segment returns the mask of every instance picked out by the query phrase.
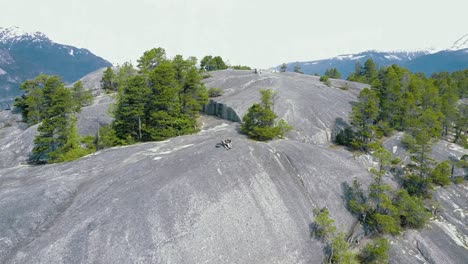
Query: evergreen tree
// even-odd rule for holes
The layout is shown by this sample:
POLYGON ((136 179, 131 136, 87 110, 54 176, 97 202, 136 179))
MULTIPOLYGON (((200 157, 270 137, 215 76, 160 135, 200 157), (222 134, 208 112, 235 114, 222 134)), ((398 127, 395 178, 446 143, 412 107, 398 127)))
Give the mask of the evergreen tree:
POLYGON ((154 48, 150 50, 145 52, 144 53, 138 60, 138 65, 136 66, 140 69, 140 73, 148 74, 150 72, 154 69, 160 64, 164 61, 166 61, 166 53, 164 49, 162 48, 154 48))
POLYGON ((151 92, 147 85, 146 79, 144 76, 136 75, 138 76, 131 77, 121 89, 116 107, 114 112, 115 120, 113 123, 113 127, 118 138, 122 140, 126 140, 128 144, 140 140, 144 137, 142 134, 145 130, 146 121, 145 116, 145 107, 151 92))
POLYGON ((442 121, 442 136, 447 138, 448 133, 452 131, 453 125, 456 122, 458 111, 457 107, 458 95, 456 92, 456 87, 453 85, 446 85, 445 90, 441 98, 441 112, 444 117, 442 121))
POLYGON ((184 59, 182 55, 176 55, 172 61, 172 64, 175 70, 175 76, 178 82, 182 85, 183 85, 187 76, 188 71, 195 67, 196 63, 197 63, 196 58, 192 57, 187 60, 184 59))
MULTIPOLYGON (((462 139, 462 132, 464 132, 468 131, 468 105, 465 105, 461 104, 458 106, 458 110, 456 114, 454 127, 455 131, 454 140, 452 141, 456 144, 461 137, 462 139)), ((466 139, 465 142, 461 142, 465 144, 466 144, 466 139)), ((466 138, 466 134, 465 132, 465 136, 466 138)))
POLYGON ((346 242, 344 233, 340 232, 337 236, 333 238, 333 240, 331 244, 331 250, 332 252, 330 260, 331 263, 342 264, 358 264, 359 262, 356 255, 349 249, 349 244, 346 242))
POLYGON ((388 254, 390 249, 390 245, 386 239, 384 238, 377 238, 373 239, 372 243, 367 244, 362 251, 359 256, 360 263, 371 264, 388 264, 389 262, 389 256, 388 254))
POLYGON ((75 104, 75 112, 79 112, 81 111, 81 107, 91 105, 93 101, 93 96, 90 90, 85 90, 81 81, 77 81, 73 86, 71 90, 72 94, 72 99, 75 104))
POLYGON ((150 73, 149 77, 151 92, 152 94, 148 103, 149 112, 147 113, 148 123, 148 132, 152 140, 163 140, 167 138, 192 132, 193 130, 193 124, 188 117, 181 114, 182 106, 179 97, 181 89, 176 79, 176 72, 169 61, 163 62, 150 73))
POLYGON ((200 66, 201 70, 209 71, 222 70, 227 69, 228 67, 220 56, 214 56, 216 57, 210 56, 205 56, 201 61, 200 66))
POLYGON ((44 102, 48 109, 47 113, 38 129, 39 133, 34 140, 35 145, 32 152, 32 160, 36 162, 55 162, 60 160, 61 156, 73 149, 79 147, 79 142, 75 133, 76 130, 75 125, 76 122, 73 116, 74 106, 70 90, 65 88, 59 77, 54 76, 47 79, 43 90, 44 96, 44 102))
POLYGON ((367 83, 372 83, 378 76, 378 71, 377 67, 372 59, 369 59, 365 62, 363 70, 364 74, 364 75, 367 81, 367 83))
POLYGON ((118 90, 123 89, 131 78, 137 75, 137 71, 130 62, 125 62, 124 64, 120 66, 118 71, 116 75, 117 87, 118 90))
POLYGON ((372 140, 373 136, 373 127, 379 114, 378 103, 378 99, 374 91, 367 88, 364 88, 358 97, 358 102, 353 106, 351 116, 351 124, 355 127, 357 139, 355 143, 355 147, 363 150, 367 150, 367 144, 372 140))
POLYGON ((294 67, 294 72, 297 73, 303 74, 302 69, 301 71, 301 66, 298 64, 297 63, 294 67))
POLYGON ((44 103, 43 90, 45 83, 49 77, 49 76, 42 74, 33 79, 25 81, 20 87, 21 90, 25 91, 25 94, 21 97, 16 99, 16 101, 14 105, 20 109, 23 117, 23 121, 29 125, 33 125, 41 122, 45 115, 46 115, 47 109, 44 103))
POLYGON ((334 220, 330 218, 328 208, 324 207, 323 208, 319 210, 318 208, 314 209, 315 219, 315 228, 314 226, 315 235, 319 238, 324 240, 325 241, 330 241, 334 235, 336 230, 336 227, 334 223, 335 222, 334 220))
POLYGON ((280 72, 286 72, 287 68, 287 67, 286 63, 283 63, 280 68, 280 72))
POLYGON ((204 85, 201 81, 201 77, 198 72, 196 68, 192 66, 192 67, 187 73, 184 84, 182 89, 181 94, 182 113, 189 116, 193 126, 195 129, 195 123, 198 116, 204 105, 208 104, 208 93, 204 85))
POLYGON ((101 80, 101 88, 107 92, 108 93, 114 91, 116 91, 118 86, 116 79, 116 76, 112 68, 110 67, 106 67, 108 68, 104 71, 103 76, 101 80))
POLYGON ((441 186, 446 186, 450 184, 451 170, 449 164, 446 162, 440 162, 435 168, 432 173, 432 180, 431 178, 432 183, 437 184, 441 186))
POLYGON ((245 133, 250 137, 256 140, 262 140, 260 141, 270 140, 276 137, 281 137, 288 131, 292 129, 285 121, 280 121, 277 125, 275 122, 277 116, 272 109, 273 103, 274 92, 270 90, 260 90, 261 96, 261 104, 256 103, 251 106, 248 110, 247 114, 243 118, 243 123, 241 128, 241 132, 245 133))
POLYGON ((414 139, 413 143, 409 150, 414 154, 412 158, 417 163, 417 167, 419 172, 419 176, 425 179, 427 178, 433 160, 428 156, 432 151, 432 145, 437 138, 440 137, 442 128, 440 120, 441 120, 441 114, 430 109, 428 109, 421 114, 416 120, 412 120, 409 131, 414 139))
POLYGON ((428 220, 430 215, 424 207, 421 199, 416 197, 410 196, 406 190, 400 190, 397 195, 395 203, 397 204, 401 221, 402 226, 405 227, 416 228, 420 228, 424 227, 428 220))
POLYGON ((342 77, 341 73, 339 72, 337 68, 326 69, 324 76, 325 75, 331 78, 337 79, 341 79, 342 77))

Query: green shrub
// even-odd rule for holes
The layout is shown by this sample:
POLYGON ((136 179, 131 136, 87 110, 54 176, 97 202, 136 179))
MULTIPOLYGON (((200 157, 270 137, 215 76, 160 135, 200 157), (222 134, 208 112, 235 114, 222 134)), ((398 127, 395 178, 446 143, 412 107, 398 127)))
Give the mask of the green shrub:
POLYGON ((352 144, 351 144, 354 140, 355 139, 355 135, 351 127, 347 127, 344 129, 339 131, 336 136, 335 138, 335 142, 336 144, 346 146, 351 147, 352 144))
POLYGON ((350 250, 349 245, 346 241, 345 239, 346 235, 343 233, 339 233, 333 240, 331 245, 332 247, 331 263, 344 264, 357 264, 359 263, 356 255, 350 250))
POLYGON ((293 127, 288 124, 285 120, 281 119, 276 125, 277 131, 278 129, 277 134, 278 134, 277 137, 280 138, 284 138, 285 134, 293 129, 293 127))
POLYGON ((95 140, 96 149, 100 149, 107 148, 122 144, 125 143, 118 139, 115 131, 112 127, 111 125, 106 125, 99 128, 99 136, 96 136, 96 142, 95 140))
POLYGON ((325 82, 329 80, 329 77, 326 75, 324 75, 320 77, 320 81, 323 82, 325 82))
POLYGON ((293 128, 287 124, 286 121, 282 120, 276 122, 277 115, 272 111, 274 93, 270 90, 259 90, 262 95, 261 104, 255 103, 249 108, 247 114, 243 118, 243 123, 241 127, 241 132, 247 134, 250 138, 261 141, 265 141, 273 139, 277 137, 283 138, 285 134, 293 128))
POLYGON ((416 139, 415 141, 414 137, 409 134, 405 133, 405 134, 401 142, 404 147, 409 150, 413 149, 416 144, 416 139))
POLYGON ((373 215, 373 219, 370 223, 370 225, 376 228, 380 233, 396 235, 400 233, 400 224, 397 218, 394 217, 394 216, 377 213, 373 215))
POLYGON ((237 70, 250 70, 252 69, 248 66, 238 65, 234 65, 236 66, 231 66, 232 69, 237 70))
POLYGON ((464 178, 463 176, 459 176, 454 178, 454 183, 456 184, 460 184, 464 183, 464 178))
POLYGON ((437 165, 437 167, 433 170, 432 175, 432 182, 441 186, 446 186, 450 184, 451 183, 450 179, 451 175, 451 170, 449 164, 446 162, 441 162, 441 163, 437 165))
POLYGON ((316 215, 315 221, 315 225, 314 232, 317 237, 326 240, 333 236, 336 230, 336 226, 334 224, 334 220, 329 217, 329 212, 328 208, 324 207, 321 209, 315 208, 314 211, 315 217, 316 215))
POLYGON ((420 197, 429 198, 431 197, 431 191, 432 187, 429 179, 424 179, 424 178, 418 175, 414 174, 410 174, 405 176, 403 180, 403 186, 411 196, 416 196, 420 197))
POLYGON ((421 198, 410 196, 406 190, 400 190, 397 195, 396 200, 395 198, 395 203, 398 208, 398 212, 400 216, 401 222, 401 227, 416 228, 423 228, 429 219, 430 215, 424 207, 421 198))
POLYGON ((389 256, 388 255, 390 249, 390 245, 386 239, 384 238, 376 238, 371 242, 373 243, 368 244, 364 247, 359 255, 359 259, 360 263, 367 264, 384 264, 388 263, 389 256))
POLYGON ((213 77, 208 73, 203 74, 201 75, 202 79, 207 79, 213 77))
POLYGON ((208 89, 208 93, 209 97, 217 97, 222 96, 224 92, 223 90, 219 88, 213 88, 215 87, 208 89))

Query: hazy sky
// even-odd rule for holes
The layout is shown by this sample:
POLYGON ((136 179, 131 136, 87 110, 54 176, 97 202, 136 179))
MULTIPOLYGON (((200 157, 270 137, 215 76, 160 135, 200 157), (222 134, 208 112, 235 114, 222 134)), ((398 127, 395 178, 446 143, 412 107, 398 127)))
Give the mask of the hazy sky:
POLYGON ((26 31, 42 31, 56 42, 86 48, 113 63, 120 63, 130 60, 134 62, 145 50, 162 46, 170 56, 178 54, 201 57, 208 54, 221 56, 233 64, 241 64, 256 67, 268 67, 287 62, 321 59, 343 54, 373 49, 383 50, 412 49, 430 47, 441 48, 450 47, 454 41, 468 33, 468 0, 393 0, 389 1, 369 0, 330 0, 326 1, 300 0, 130 0, 0 0, 0 27, 18 26, 26 31))

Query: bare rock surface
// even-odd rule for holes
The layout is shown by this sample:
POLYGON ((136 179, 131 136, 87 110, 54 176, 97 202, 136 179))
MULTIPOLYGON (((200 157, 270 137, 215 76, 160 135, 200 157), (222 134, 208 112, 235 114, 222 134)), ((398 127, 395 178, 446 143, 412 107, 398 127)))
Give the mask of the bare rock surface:
MULTIPOLYGON (((320 263, 324 261, 323 244, 310 236, 310 225, 314 220, 312 208, 327 206, 339 229, 348 232, 356 220, 344 208, 342 184, 357 178, 366 186, 373 180, 367 169, 373 163, 370 158, 353 156, 350 152, 329 146, 330 138, 337 121, 346 122, 353 101, 365 85, 332 80, 332 88, 320 83, 317 77, 290 73, 265 73, 257 75, 249 71, 227 71, 211 72, 212 77, 205 80, 208 87, 221 87, 226 93, 215 100, 222 116, 229 113, 242 117, 252 103, 260 100, 259 90, 269 88, 278 92, 274 109, 296 129, 285 139, 263 143, 250 140, 239 134, 239 124, 207 116, 202 117, 203 128, 199 133, 163 141, 106 149, 72 162, 40 166, 19 165, 27 158, 37 127, 26 128, 12 112, 0 112, 0 237, 0 263, 320 263), (215 146, 224 138, 232 138, 234 148, 230 150, 215 146)), ((441 205, 440 214, 424 230, 407 232, 400 237, 390 238, 392 244, 391 263, 465 263, 468 258, 466 218, 468 201, 466 184, 437 189, 434 197, 441 205)), ((94 105, 82 109, 77 123, 81 134, 94 135, 98 126, 113 121, 107 110, 113 99, 98 90, 96 83, 101 77, 89 77, 84 86, 97 91, 94 105)), ((433 149, 437 159, 461 154, 458 147, 443 144, 433 149)), ((407 156, 397 135, 386 142, 386 147, 396 155, 407 156)))
POLYGON ((268 144, 251 141, 236 133, 236 124, 206 118, 208 124, 199 134, 175 138, 167 141, 107 149, 74 162, 42 166, 23 166, 0 170, 0 262, 9 263, 199 263, 207 262, 222 263, 318 263, 322 261, 322 245, 310 237, 309 227, 313 220, 312 211, 314 207, 328 206, 338 225, 346 231, 354 221, 343 205, 341 183, 357 178, 365 182, 371 179, 367 172, 358 164, 349 153, 290 140, 275 141, 268 144), (232 137, 234 146, 230 151, 214 146, 223 137, 232 137), (339 174, 346 170, 346 176, 339 174))
POLYGON ((241 118, 246 114, 249 107, 254 103, 260 101, 260 89, 271 89, 277 93, 274 103, 274 111, 282 118, 295 127, 294 131, 289 135, 291 139, 318 144, 329 144, 332 139, 332 134, 337 122, 347 122, 348 115, 359 91, 368 85, 337 80, 333 80, 331 88, 319 81, 319 77, 289 72, 281 73, 265 72, 261 74, 255 74, 251 71, 242 71, 226 70, 222 71, 210 72, 211 77, 205 80, 206 86, 224 89, 224 95, 213 99, 219 103, 223 103, 233 108, 237 115, 241 118), (346 82, 349 90, 341 90, 346 82))

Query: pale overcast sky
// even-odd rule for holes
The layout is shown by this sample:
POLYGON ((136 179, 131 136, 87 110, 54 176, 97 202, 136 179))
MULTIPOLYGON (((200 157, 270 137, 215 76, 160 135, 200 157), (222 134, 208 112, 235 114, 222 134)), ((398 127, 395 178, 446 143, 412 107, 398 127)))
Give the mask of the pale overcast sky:
POLYGON ((413 49, 430 47, 441 48, 450 47, 454 41, 468 33, 468 0, 394 0, 390 1, 368 0, 330 0, 326 1, 300 0, 131 0, 0 0, 0 27, 17 26, 27 31, 41 31, 56 42, 86 48, 113 63, 120 63, 130 60, 134 62, 146 50, 160 46, 166 49, 169 56, 178 54, 201 57, 207 54, 220 55, 232 64, 240 64, 266 68, 285 62, 302 61, 320 59, 372 49, 384 50, 413 49))

